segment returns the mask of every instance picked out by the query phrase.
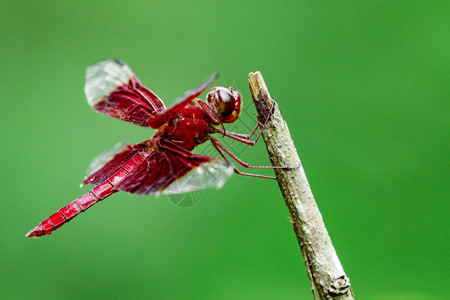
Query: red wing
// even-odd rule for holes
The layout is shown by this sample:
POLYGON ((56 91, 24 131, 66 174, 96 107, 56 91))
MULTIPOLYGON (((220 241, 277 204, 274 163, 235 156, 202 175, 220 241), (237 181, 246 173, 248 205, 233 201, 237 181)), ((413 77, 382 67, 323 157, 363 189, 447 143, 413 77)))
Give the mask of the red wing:
POLYGON ((233 173, 233 167, 229 162, 212 157, 199 155, 179 149, 171 145, 166 145, 159 151, 148 151, 148 140, 140 144, 130 144, 126 145, 121 143, 104 153, 95 158, 90 167, 90 173, 85 179, 83 183, 88 184, 98 185, 108 179, 138 153, 142 153, 146 152, 145 161, 140 163, 138 167, 127 175, 122 182, 114 187, 115 189, 138 194, 152 194, 161 193, 170 194, 186 192, 212 187, 220 188, 233 173))
POLYGON ((195 88, 188 91, 184 94, 184 96, 176 100, 175 104, 166 110, 157 113, 151 116, 148 120, 148 122, 152 128, 158 128, 162 126, 165 122, 174 116, 178 113, 187 105, 198 96, 205 91, 206 88, 210 85, 218 78, 218 73, 212 75, 195 88))
POLYGON ((95 158, 89 167, 88 174, 82 184, 87 184, 98 185, 105 181, 130 160, 136 154, 141 151, 145 151, 147 147, 147 141, 139 144, 130 144, 120 143, 116 145, 111 149, 101 154, 95 158))
POLYGON ((141 194, 154 194, 163 193, 170 194, 186 192, 197 190, 209 187, 221 187, 224 183, 233 173, 233 168, 228 162, 212 157, 198 155, 190 153, 188 157, 169 151, 163 150, 152 152, 147 158, 145 162, 140 165, 121 182, 116 188, 130 193, 141 194))
POLYGON ((86 73, 85 93, 89 104, 97 111, 104 114, 144 127, 149 127, 147 121, 153 114, 166 110, 165 106, 162 100, 154 93, 142 85, 129 67, 123 62, 116 60, 106 60, 94 64, 87 68, 86 73))

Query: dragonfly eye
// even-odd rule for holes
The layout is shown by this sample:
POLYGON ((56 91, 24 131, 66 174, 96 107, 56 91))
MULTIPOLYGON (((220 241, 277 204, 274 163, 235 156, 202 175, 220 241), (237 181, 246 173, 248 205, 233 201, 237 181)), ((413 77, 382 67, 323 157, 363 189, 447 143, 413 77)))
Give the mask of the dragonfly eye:
POLYGON ((214 104, 216 111, 219 115, 224 117, 229 115, 234 112, 235 106, 235 98, 232 92, 228 89, 221 87, 216 87, 214 92, 214 96, 211 102, 209 98, 208 100, 209 102, 214 104))

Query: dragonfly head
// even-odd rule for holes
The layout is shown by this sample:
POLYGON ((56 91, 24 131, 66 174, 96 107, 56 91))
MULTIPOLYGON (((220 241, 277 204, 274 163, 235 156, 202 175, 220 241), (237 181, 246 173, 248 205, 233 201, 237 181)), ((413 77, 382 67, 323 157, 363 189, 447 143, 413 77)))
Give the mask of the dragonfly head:
POLYGON ((207 94, 207 99, 208 103, 217 115, 222 123, 231 123, 238 119, 240 114, 241 104, 241 97, 238 91, 234 91, 230 86, 229 88, 221 87, 215 87, 207 94))

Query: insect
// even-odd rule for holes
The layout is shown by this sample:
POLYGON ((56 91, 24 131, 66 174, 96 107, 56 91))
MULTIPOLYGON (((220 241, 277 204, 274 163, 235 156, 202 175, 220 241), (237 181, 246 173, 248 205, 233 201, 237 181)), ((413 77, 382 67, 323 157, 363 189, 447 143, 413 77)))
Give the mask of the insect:
POLYGON ((242 175, 264 178, 272 177, 241 172, 226 158, 225 153, 246 168, 278 168, 269 166, 250 166, 238 158, 211 135, 217 133, 248 145, 254 145, 258 140, 269 116, 264 124, 258 123, 250 134, 235 133, 226 131, 223 124, 235 122, 240 115, 241 105, 241 94, 230 87, 214 87, 207 93, 206 102, 196 98, 210 86, 219 75, 213 75, 196 88, 189 91, 170 108, 166 108, 163 102, 154 92, 143 86, 127 64, 117 60, 105 60, 88 67, 86 73, 85 93, 90 106, 98 112, 144 127, 156 129, 155 134, 148 140, 138 144, 120 144, 95 159, 91 165, 83 183, 94 185, 95 187, 59 210, 40 223, 25 236, 36 237, 50 234, 96 203, 119 191, 123 191, 136 194, 181 193, 209 187, 221 187, 233 172, 242 175), (210 140, 223 159, 195 154, 191 152, 196 146, 210 140), (259 127, 260 130, 254 141, 250 140, 259 127))

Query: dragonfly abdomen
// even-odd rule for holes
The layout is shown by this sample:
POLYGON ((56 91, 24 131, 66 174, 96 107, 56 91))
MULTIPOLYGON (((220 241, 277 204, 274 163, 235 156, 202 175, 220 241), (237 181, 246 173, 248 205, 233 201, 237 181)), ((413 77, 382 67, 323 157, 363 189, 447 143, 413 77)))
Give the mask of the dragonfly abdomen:
POLYGON ((74 218, 79 214, 83 212, 95 204, 118 191, 115 187, 123 181, 127 177, 129 173, 135 170, 138 166, 144 162, 146 157, 149 155, 148 152, 142 152, 137 154, 132 158, 105 181, 89 191, 89 192, 76 199, 56 212, 40 223, 36 227, 26 234, 26 237, 37 237, 50 234, 57 229, 74 218))

